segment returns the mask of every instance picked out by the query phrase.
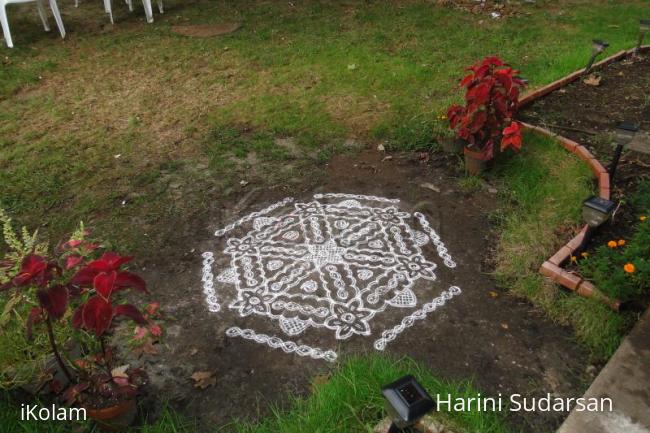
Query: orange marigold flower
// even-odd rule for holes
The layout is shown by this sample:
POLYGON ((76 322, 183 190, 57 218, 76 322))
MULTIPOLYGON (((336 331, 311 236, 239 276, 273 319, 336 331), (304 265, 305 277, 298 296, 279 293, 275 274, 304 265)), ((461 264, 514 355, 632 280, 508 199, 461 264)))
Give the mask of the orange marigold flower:
POLYGON ((570 261, 573 263, 577 263, 577 257, 573 255, 570 257, 570 261))
POLYGON ((621 239, 619 239, 617 244, 619 245, 617 246, 624 246, 626 242, 625 240, 621 239))
POLYGON ((615 240, 612 240, 608 242, 607 245, 610 248, 615 248, 619 245, 618 244, 615 240))
POLYGON ((647 218, 647 216, 643 215, 639 217, 640 221, 645 221, 647 218))
POLYGON ((584 259, 585 258, 589 256, 589 253, 587 252, 582 252, 581 255, 584 259))
POLYGON ((625 272, 630 273, 634 273, 636 269, 634 264, 632 263, 626 263, 624 266, 624 268, 625 272))

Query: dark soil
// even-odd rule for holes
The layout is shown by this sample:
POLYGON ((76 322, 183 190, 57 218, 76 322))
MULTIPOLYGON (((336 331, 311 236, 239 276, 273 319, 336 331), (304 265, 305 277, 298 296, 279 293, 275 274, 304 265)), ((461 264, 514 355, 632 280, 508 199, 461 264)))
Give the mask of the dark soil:
POLYGON ((193 37, 205 38, 223 35, 233 33, 241 27, 241 24, 237 23, 222 23, 220 24, 192 25, 177 25, 171 27, 172 32, 186 36, 193 37))
MULTIPOLYGON (((634 139, 635 143, 645 143, 650 151, 650 56, 646 53, 643 58, 627 59, 614 63, 596 72, 602 78, 600 86, 590 86, 579 80, 537 101, 523 111, 520 117, 526 122, 546 127, 587 147, 605 167, 609 168, 614 152, 615 127, 622 121, 630 121, 639 125, 639 131, 634 139)), ((634 208, 629 199, 633 196, 640 181, 650 179, 650 155, 629 149, 624 151, 616 170, 612 185, 612 200, 620 206, 611 221, 599 229, 590 242, 589 248, 600 245, 612 239, 628 239, 637 221, 638 213, 642 210, 634 208)))
MULTIPOLYGON (((488 215, 495 208, 496 196, 489 192, 464 193, 457 185, 460 164, 452 158, 442 157, 424 163, 419 154, 394 154, 387 158, 385 153, 374 151, 337 155, 324 167, 315 167, 291 185, 279 185, 263 188, 250 184, 226 198, 214 197, 209 211, 197 213, 189 226, 175 225, 176 240, 145 265, 144 275, 167 316, 165 337, 156 356, 144 355, 152 387, 150 407, 159 407, 160 400, 167 400, 184 414, 197 418, 203 430, 210 431, 236 418, 250 420, 269 414, 269 403, 285 407, 289 396, 309 395, 311 381, 317 374, 326 372, 334 366, 324 361, 287 354, 244 339, 226 337, 223 332, 234 324, 246 324, 224 305, 219 313, 210 313, 205 305, 201 282, 201 251, 220 251, 213 231, 252 211, 259 210, 287 196, 304 199, 317 192, 342 192, 400 198, 403 210, 423 212, 441 236, 459 266, 452 272, 441 268, 436 284, 461 286, 463 294, 401 334, 386 350, 389 354, 410 356, 423 363, 441 378, 460 380, 472 378, 483 395, 518 393, 531 396, 544 395, 548 392, 575 397, 582 395, 586 383, 592 379, 585 372, 588 357, 574 341, 571 330, 552 323, 528 303, 511 297, 497 289, 485 261, 491 248, 488 215), (214 371, 217 384, 202 390, 194 388, 190 377, 194 371, 214 371), (424 181, 431 184, 441 192, 420 186, 424 181)), ((561 413, 541 413, 526 418, 522 415, 509 414, 512 424, 528 432, 552 432, 566 415, 561 413)), ((346 354, 374 352, 371 337, 356 337, 339 343, 337 351, 341 360, 346 354)))

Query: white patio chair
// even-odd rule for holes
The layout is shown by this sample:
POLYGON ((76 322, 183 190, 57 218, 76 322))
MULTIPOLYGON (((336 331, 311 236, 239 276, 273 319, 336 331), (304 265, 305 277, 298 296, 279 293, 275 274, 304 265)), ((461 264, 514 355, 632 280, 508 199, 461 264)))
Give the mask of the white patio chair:
MULTIPOLYGON (((9 48, 13 48, 13 43, 6 10, 6 5, 13 4, 35 2, 37 7, 38 12, 43 24, 45 31, 50 31, 46 13, 43 3, 44 0, 0 0, 0 22, 6 43, 9 48)), ((58 6, 56 0, 49 0, 49 4, 62 38, 65 38, 66 33, 58 6)))
MULTIPOLYGON (((149 24, 154 22, 151 0, 142 0, 145 12, 146 19, 149 24)), ((112 10, 112 0, 104 0, 104 4, 106 13, 109 14, 109 17, 112 24, 114 23, 113 19, 112 10)), ((157 0, 157 3, 159 11, 162 15, 164 13, 163 4, 163 0, 157 0)), ((133 0, 124 0, 131 12, 133 11, 133 0)))

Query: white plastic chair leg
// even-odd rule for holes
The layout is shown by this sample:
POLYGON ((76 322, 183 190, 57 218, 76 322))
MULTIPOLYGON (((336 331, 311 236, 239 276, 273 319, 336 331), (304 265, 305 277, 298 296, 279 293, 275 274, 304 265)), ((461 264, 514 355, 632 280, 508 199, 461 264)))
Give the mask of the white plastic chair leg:
POLYGON ((153 23, 154 19, 153 20, 153 15, 151 3, 151 0, 142 0, 145 11, 146 19, 148 23, 153 23))
POLYGON ((112 7, 111 0, 104 0, 104 4, 105 12, 106 13, 110 16, 109 17, 111 24, 115 24, 114 23, 112 12, 112 7))
POLYGON ((6 5, 2 4, 0 7, 0 23, 2 27, 3 33, 6 43, 9 48, 13 48, 13 44, 11 35, 8 21, 6 11, 6 5))
POLYGON ((66 33, 61 16, 56 0, 49 0, 50 6, 56 22, 58 28, 62 38, 65 38, 66 34, 66 33))
POLYGON ((75 0, 75 8, 78 8, 79 6, 79 0, 75 0))
POLYGON ((157 1, 158 7, 160 14, 164 14, 163 4, 163 0, 159 0, 157 1))
POLYGON ((42 22, 44 27, 45 31, 48 32, 51 30, 49 26, 49 25, 46 12, 43 4, 43 0, 36 0, 37 9, 42 22))
POLYGON ((134 8, 133 9, 133 4, 132 0, 125 0, 126 3, 128 7, 130 12, 133 12, 134 8))

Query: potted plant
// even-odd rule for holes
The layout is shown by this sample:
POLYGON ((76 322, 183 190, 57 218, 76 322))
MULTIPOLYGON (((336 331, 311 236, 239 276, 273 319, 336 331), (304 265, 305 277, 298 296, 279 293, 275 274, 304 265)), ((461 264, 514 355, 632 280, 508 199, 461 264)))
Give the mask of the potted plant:
POLYGON ((452 105, 447 113, 451 129, 455 131, 456 137, 465 141, 464 151, 466 171, 472 175, 482 172, 495 155, 495 144, 501 153, 509 148, 520 150, 522 141, 520 124, 513 120, 516 112, 520 90, 526 83, 517 77, 518 71, 514 70, 497 57, 489 56, 468 68, 469 74, 460 81, 460 86, 466 88, 464 106, 452 105))
POLYGON ((149 305, 148 312, 144 314, 134 305, 120 301, 120 296, 128 289, 135 289, 148 294, 145 281, 139 276, 122 268, 133 258, 106 251, 98 258, 93 259, 99 246, 84 239, 88 231, 82 230, 78 236, 60 246, 54 258, 39 254, 27 254, 22 260, 15 276, 1 286, 0 290, 16 289, 28 293, 35 290, 35 305, 31 310, 26 321, 26 337, 31 340, 34 326, 42 324, 47 333, 51 351, 65 379, 63 384, 54 379, 50 384, 50 389, 57 391, 67 404, 76 404, 86 409, 86 413, 104 428, 121 430, 132 422, 136 413, 136 398, 139 390, 146 381, 145 371, 124 365, 115 367, 113 350, 107 345, 107 336, 112 333, 115 324, 121 317, 136 322, 139 335, 144 335, 144 329, 149 335, 160 336, 160 326, 151 319, 158 307, 157 303, 149 305), (78 331, 71 334, 86 354, 71 363, 66 353, 62 353, 55 337, 54 326, 70 326, 78 331))

